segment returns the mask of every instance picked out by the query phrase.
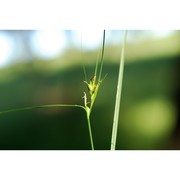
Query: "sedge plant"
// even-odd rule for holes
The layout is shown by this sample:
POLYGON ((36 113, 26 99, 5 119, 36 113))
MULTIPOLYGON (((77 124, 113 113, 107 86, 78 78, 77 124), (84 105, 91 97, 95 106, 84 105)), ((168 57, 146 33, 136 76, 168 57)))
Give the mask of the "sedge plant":
POLYGON ((85 67, 84 65, 83 68, 85 77, 85 81, 84 82, 86 85, 88 89, 88 96, 87 95, 85 91, 83 97, 84 101, 84 105, 72 104, 52 104, 36 106, 26 107, 11 109, 3 111, 0 112, 0 115, 12 112, 28 110, 30 110, 38 108, 42 108, 59 107, 76 107, 85 110, 88 125, 89 135, 90 139, 91 149, 94 150, 94 145, 91 126, 90 120, 91 122, 90 117, 94 103, 96 99, 98 92, 100 86, 102 81, 101 79, 103 66, 104 49, 105 45, 105 29, 103 32, 103 40, 102 45, 100 63, 99 60, 99 53, 96 62, 95 70, 93 76, 88 83, 85 67), (89 100, 87 97, 90 97, 89 100), (99 66, 100 64, 100 68, 99 66), (98 72, 99 70, 99 74, 98 72))
MULTIPOLYGON (((88 83, 85 67, 83 64, 83 69, 85 78, 84 83, 86 84, 88 91, 88 95, 85 91, 83 97, 84 103, 83 105, 75 104, 52 104, 35 106, 18 108, 6 110, 4 111, 0 111, 0 115, 12 112, 28 110, 39 108, 61 107, 75 107, 83 109, 85 111, 88 125, 89 135, 90 139, 91 149, 94 150, 94 145, 92 132, 91 125, 91 118, 90 118, 93 107, 94 104, 98 93, 99 88, 103 80, 102 79, 103 62, 104 58, 105 40, 105 29, 103 32, 103 38, 101 51, 99 53, 96 62, 94 73, 92 77, 88 83), (101 52, 101 57, 100 55, 101 52)), ((125 47, 126 43, 127 31, 125 31, 124 34, 124 38, 121 55, 120 62, 119 75, 118 80, 116 97, 115 108, 113 126, 112 133, 111 146, 111 150, 115 150, 117 135, 118 124, 119 114, 120 102, 122 85, 123 75, 124 63, 124 59, 125 47)))

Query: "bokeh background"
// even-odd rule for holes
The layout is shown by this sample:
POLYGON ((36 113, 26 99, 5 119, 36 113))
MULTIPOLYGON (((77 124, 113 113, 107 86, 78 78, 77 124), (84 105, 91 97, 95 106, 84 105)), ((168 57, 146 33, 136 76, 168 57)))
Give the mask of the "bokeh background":
MULTIPOLYGON (((85 64, 89 80, 93 75, 94 69, 98 51, 101 47, 103 31, 47 30, 0 30, 0 111, 14 108, 47 104, 55 104, 59 103, 74 104, 83 104, 83 92, 88 90, 83 82, 84 78, 82 64, 85 64)), ((117 145, 117 150, 132 150, 136 149, 159 150, 180 149, 180 73, 179 69, 180 65, 180 31, 170 30, 159 31, 155 30, 130 30, 128 33, 121 105, 118 130, 117 145)), ((85 113, 82 109, 66 107, 67 108, 50 108, 8 113, 0 116, 0 150, 90 150, 90 145, 87 122, 85 113)), ((106 150, 110 149, 110 145, 112 129, 118 73, 123 35, 123 31, 119 30, 106 30, 106 41, 104 59, 103 76, 107 75, 100 88, 99 93, 92 112, 91 120, 95 149, 98 150, 106 150)))

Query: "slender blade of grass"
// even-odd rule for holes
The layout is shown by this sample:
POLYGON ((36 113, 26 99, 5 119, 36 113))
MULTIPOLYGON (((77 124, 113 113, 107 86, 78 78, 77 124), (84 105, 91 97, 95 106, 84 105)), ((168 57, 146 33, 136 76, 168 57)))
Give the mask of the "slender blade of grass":
MULTIPOLYGON (((83 45, 82 32, 81 33, 81 60, 83 57, 83 45)), ((87 78, 87 76, 86 69, 84 64, 82 65, 83 67, 83 69, 85 81, 89 80, 87 78)))
POLYGON ((50 105, 46 105, 34 106, 26 107, 11 109, 3 111, 0 112, 0 115, 12 112, 22 111, 26 110, 30 110, 38 108, 43 108, 58 107, 76 107, 81 108, 85 110, 84 106, 78 105, 74 104, 76 105, 64 104, 48 104, 50 105))
POLYGON ((87 76, 85 65, 83 63, 83 68, 84 76, 86 83, 88 81, 87 76))
POLYGON ((99 61, 100 49, 98 52, 96 63, 94 75, 97 76, 98 65, 99 61))
POLYGON ((102 72, 103 64, 104 51, 105 45, 105 29, 103 32, 103 38, 102 51, 100 63, 100 69, 98 81, 102 80, 101 79, 102 72))
POLYGON ((124 58, 126 42, 127 34, 127 29, 124 33, 124 37, 123 44, 122 48, 120 61, 119 74, 117 88, 116 98, 115 107, 114 115, 113 126, 112 134, 111 145, 111 150, 115 150, 116 146, 117 133, 118 127, 119 114, 120 108, 121 95, 122 87, 123 76, 124 66, 124 58))

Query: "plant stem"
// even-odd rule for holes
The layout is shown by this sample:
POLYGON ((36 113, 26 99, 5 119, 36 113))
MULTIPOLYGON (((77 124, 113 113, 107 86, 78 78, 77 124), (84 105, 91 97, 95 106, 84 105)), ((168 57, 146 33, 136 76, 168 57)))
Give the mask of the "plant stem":
POLYGON ((77 107, 81 108, 85 110, 84 106, 78 105, 74 104, 76 105, 64 104, 51 104, 47 105, 43 105, 37 106, 26 107, 11 109, 3 111, 0 112, 0 115, 12 112, 20 111, 29 110, 37 108, 42 108, 57 107, 77 107))
POLYGON ((126 42, 127 35, 127 31, 125 29, 124 33, 124 37, 123 44, 122 48, 120 61, 119 74, 117 88, 116 98, 115 107, 114 117, 113 124, 112 136, 111 143, 111 150, 115 150, 116 146, 117 133, 118 127, 119 114, 120 108, 121 93, 122 89, 123 74, 124 68, 124 58, 126 42))
POLYGON ((94 150, 94 145, 93 140, 91 127, 90 120, 90 114, 87 113, 87 117, 88 125, 89 133, 91 145, 91 149, 94 150))
MULTIPOLYGON (((87 84, 90 96, 90 104, 88 107, 87 102, 87 97, 85 91, 84 94, 84 105, 86 113, 88 125, 90 139, 91 145, 91 149, 94 150, 94 147, 92 133, 90 121, 90 116, 94 103, 95 102, 99 87, 101 83, 101 77, 103 65, 104 50, 105 44, 105 29, 103 32, 103 38, 101 54, 100 66, 98 80, 97 84, 96 82, 96 77, 98 69, 99 59, 98 61, 99 56, 99 52, 98 55, 98 57, 96 61, 95 72, 94 70, 94 75, 91 79, 89 83, 86 80, 85 83, 87 84)), ((84 70, 85 73, 85 68, 83 68, 84 70)))
POLYGON ((100 65, 100 72, 98 81, 102 80, 101 79, 102 70, 103 66, 103 62, 104 58, 103 60, 104 55, 105 41, 105 29, 103 32, 103 38, 102 51, 100 65))

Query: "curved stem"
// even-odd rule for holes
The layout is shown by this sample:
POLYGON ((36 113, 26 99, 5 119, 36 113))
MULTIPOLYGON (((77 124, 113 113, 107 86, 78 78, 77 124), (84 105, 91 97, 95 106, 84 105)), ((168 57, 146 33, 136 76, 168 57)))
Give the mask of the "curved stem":
POLYGON ((51 104, 47 105, 43 105, 37 106, 26 107, 11 109, 3 111, 0 112, 0 115, 12 112, 20 111, 29 110, 37 108, 42 108, 57 107, 78 107, 83 109, 86 110, 84 107, 85 106, 78 105, 74 104, 76 105, 66 104, 51 104))

